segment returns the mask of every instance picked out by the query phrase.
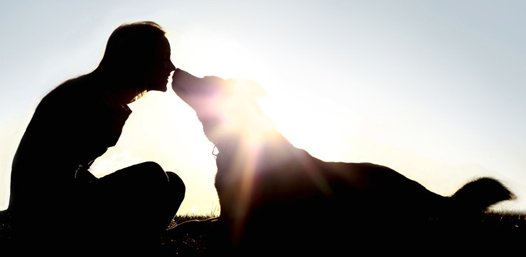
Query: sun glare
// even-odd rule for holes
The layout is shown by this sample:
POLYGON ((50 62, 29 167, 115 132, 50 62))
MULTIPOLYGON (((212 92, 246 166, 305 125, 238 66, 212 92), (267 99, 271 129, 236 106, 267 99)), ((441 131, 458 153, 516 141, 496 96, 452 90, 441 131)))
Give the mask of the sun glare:
POLYGON ((315 95, 304 95, 297 97, 269 97, 261 100, 261 104, 262 108, 269 116, 279 131, 296 146, 307 150, 318 157, 324 159, 338 159, 343 160, 344 155, 347 150, 346 144, 344 142, 350 134, 349 124, 342 124, 341 119, 337 119, 338 111, 335 106, 328 104, 319 104, 313 105, 312 102, 321 102, 315 95))
POLYGON ((267 56, 260 52, 246 47, 232 35, 218 34, 217 32, 192 30, 184 33, 179 41, 173 40, 175 47, 175 64, 184 64, 183 68, 198 76, 216 75, 226 79, 243 79, 252 80, 259 83, 261 95, 257 98, 261 108, 275 127, 296 145, 304 148, 313 149, 314 153, 322 158, 331 159, 342 159, 346 151, 345 144, 341 144, 343 139, 350 133, 348 124, 342 124, 341 119, 337 118, 340 110, 336 104, 329 99, 320 99, 320 93, 304 87, 300 92, 294 91, 299 81, 284 81, 279 73, 284 71, 275 71, 271 62, 267 61, 267 56))
POLYGON ((330 99, 321 99, 319 94, 306 88, 299 92, 294 91, 298 82, 287 81, 280 75, 281 71, 272 70, 274 66, 267 60, 267 56, 253 49, 249 49, 245 47, 233 37, 212 32, 198 31, 191 31, 182 36, 185 40, 179 41, 173 40, 177 54, 175 58, 180 59, 175 64, 185 64, 183 68, 198 76, 214 75, 227 79, 248 79, 259 83, 261 93, 258 97, 258 102, 263 110, 268 116, 274 126, 296 145, 306 148, 315 149, 315 153, 321 158, 332 159, 343 158, 346 149, 341 142, 343 137, 349 134, 349 126, 341 123, 341 119, 337 119, 339 110, 330 99))

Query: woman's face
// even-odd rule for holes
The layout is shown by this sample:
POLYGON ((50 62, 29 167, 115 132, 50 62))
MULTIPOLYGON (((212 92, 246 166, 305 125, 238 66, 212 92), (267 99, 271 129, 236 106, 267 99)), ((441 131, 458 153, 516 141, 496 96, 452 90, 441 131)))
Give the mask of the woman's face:
POLYGON ((146 87, 146 91, 151 91, 151 90, 163 92, 167 90, 167 83, 172 71, 174 71, 175 67, 170 58, 171 54, 170 44, 164 36, 159 42, 158 47, 152 51, 153 54, 150 65, 145 65, 145 69, 144 86, 146 87))

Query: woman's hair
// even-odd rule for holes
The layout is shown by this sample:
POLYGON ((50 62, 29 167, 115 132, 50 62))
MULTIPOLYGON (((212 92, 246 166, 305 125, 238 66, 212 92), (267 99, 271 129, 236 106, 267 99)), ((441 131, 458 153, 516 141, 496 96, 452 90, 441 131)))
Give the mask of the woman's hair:
POLYGON ((111 71, 126 71, 131 72, 140 71, 151 59, 160 43, 165 37, 165 32, 160 25, 152 21, 142 21, 138 22, 128 23, 121 25, 113 31, 108 40, 103 58, 100 63, 99 67, 103 69, 108 69, 111 71))

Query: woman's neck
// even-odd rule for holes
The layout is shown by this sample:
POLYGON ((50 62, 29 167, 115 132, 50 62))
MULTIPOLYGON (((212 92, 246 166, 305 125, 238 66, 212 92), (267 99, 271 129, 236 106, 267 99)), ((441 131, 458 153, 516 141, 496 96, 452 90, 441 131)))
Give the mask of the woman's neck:
POLYGON ((135 86, 133 81, 131 81, 125 77, 115 75, 107 72, 96 71, 92 73, 95 78, 96 83, 104 97, 108 103, 113 104, 126 105, 134 101, 138 95, 143 94, 136 89, 140 87, 135 86))

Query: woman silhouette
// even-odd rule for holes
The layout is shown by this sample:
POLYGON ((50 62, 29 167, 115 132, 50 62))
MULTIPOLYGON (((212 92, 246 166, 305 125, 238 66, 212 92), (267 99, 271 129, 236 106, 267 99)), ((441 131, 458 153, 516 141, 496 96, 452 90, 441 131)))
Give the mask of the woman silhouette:
POLYGON ((170 59, 170 46, 163 29, 155 22, 145 21, 120 25, 109 37, 104 55, 98 67, 92 72, 66 81, 47 94, 38 105, 18 147, 12 164, 11 187, 9 210, 13 218, 13 226, 17 242, 56 251, 68 243, 77 248, 90 245, 89 249, 120 249, 135 250, 140 247, 158 244, 162 231, 166 229, 176 213, 184 197, 185 187, 181 179, 173 172, 166 172, 156 162, 144 162, 114 172, 99 179, 89 172, 90 165, 110 147, 115 145, 131 112, 127 105, 149 90, 165 91, 169 76, 175 68, 170 59))

